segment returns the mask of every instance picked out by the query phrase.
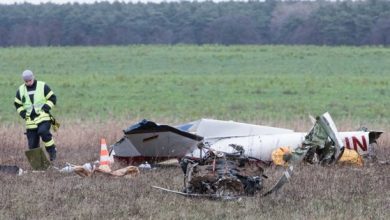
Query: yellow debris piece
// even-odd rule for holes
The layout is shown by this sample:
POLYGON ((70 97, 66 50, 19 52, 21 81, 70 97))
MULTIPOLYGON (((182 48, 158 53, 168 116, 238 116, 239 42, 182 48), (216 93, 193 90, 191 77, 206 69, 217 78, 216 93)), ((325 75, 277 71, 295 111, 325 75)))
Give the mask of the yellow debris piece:
POLYGON ((291 154, 291 149, 288 147, 280 147, 272 152, 272 160, 274 164, 279 165, 287 165, 287 163, 284 159, 284 156, 290 154, 291 154))
POLYGON ((351 164, 356 165, 363 166, 363 160, 361 156, 359 155, 357 151, 349 149, 345 149, 343 154, 341 158, 340 158, 338 162, 344 164, 351 164))

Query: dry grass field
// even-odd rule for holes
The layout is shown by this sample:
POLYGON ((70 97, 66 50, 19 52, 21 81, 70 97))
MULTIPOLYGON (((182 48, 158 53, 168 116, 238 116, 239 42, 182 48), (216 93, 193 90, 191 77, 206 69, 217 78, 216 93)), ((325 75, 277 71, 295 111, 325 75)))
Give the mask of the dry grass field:
MULTIPOLYGON (((177 166, 161 167, 151 171, 143 171, 137 178, 112 178, 105 176, 94 176, 90 178, 83 178, 73 174, 63 174, 54 170, 38 173, 29 172, 21 176, 0 175, 0 219, 390 219, 390 165, 371 164, 363 167, 343 166, 333 166, 327 167, 304 165, 297 166, 292 179, 279 192, 268 197, 255 196, 236 201, 215 201, 204 199, 191 199, 153 189, 152 185, 181 190, 183 177, 181 171, 177 166)), ((59 132, 55 134, 59 152, 57 166, 63 166, 66 162, 81 164, 98 159, 100 147, 99 139, 103 137, 107 139, 108 144, 112 144, 122 136, 122 130, 135 121, 125 122, 112 121, 108 122, 88 122, 80 120, 78 121, 63 121, 59 132)), ((0 164, 18 165, 25 170, 31 171, 24 155, 27 144, 23 132, 23 124, 2 124, 0 128, 0 136, 2 140, 0 147, 0 164)), ((380 160, 390 160, 390 137, 388 133, 384 133, 379 142, 378 156, 380 160)), ((305 121, 262 123, 270 125, 291 128, 297 131, 306 131, 310 125, 305 121)), ((283 170, 270 168, 265 172, 270 177, 266 183, 266 187, 271 186, 283 170)), ((358 123, 351 121, 336 122, 339 131, 356 129, 358 123)), ((389 132, 389 125, 379 124, 367 127, 389 132)), ((161 121, 172 125, 173 120, 161 121)), ((261 124, 257 120, 251 123, 261 124)))

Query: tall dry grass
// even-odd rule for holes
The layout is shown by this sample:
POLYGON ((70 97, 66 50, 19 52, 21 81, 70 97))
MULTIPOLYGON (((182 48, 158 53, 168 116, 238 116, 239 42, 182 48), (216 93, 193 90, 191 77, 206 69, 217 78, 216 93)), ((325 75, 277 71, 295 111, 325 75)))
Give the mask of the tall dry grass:
MULTIPOLYGON (((91 178, 82 178, 72 174, 62 174, 52 170, 42 173, 30 173, 20 176, 0 175, 0 219, 196 219, 284 219, 288 218, 301 219, 390 219, 390 172, 389 165, 372 164, 364 167, 336 166, 327 167, 300 165, 296 168, 292 179, 280 192, 265 198, 258 196, 243 199, 239 201, 212 201, 204 199, 191 199, 159 191, 149 186, 154 185, 180 190, 183 183, 182 171, 176 166, 141 172, 139 177, 130 179, 95 176, 91 178)), ((136 121, 104 121, 62 121, 62 127, 54 136, 58 146, 58 166, 67 162, 78 164, 97 160, 100 147, 99 139, 104 137, 110 145, 123 136, 122 130, 136 121)), ((29 170, 24 154, 27 145, 23 126, 18 124, 9 124, 0 126, 0 164, 14 164, 29 170)), ((305 119, 291 122, 276 122, 268 123, 260 120, 253 123, 284 127, 300 131, 307 131, 311 125, 305 119)), ((390 160, 390 138, 388 133, 384 133, 379 141, 379 160, 390 160)), ((272 167, 265 171, 270 178, 266 180, 266 187, 270 187, 281 174, 283 170, 272 167)), ((347 121, 336 122, 340 131, 355 129, 361 125, 357 122, 347 121)), ((388 131, 389 125, 376 124, 375 128, 388 131)), ((163 124, 178 123, 174 120, 162 119, 163 124)))

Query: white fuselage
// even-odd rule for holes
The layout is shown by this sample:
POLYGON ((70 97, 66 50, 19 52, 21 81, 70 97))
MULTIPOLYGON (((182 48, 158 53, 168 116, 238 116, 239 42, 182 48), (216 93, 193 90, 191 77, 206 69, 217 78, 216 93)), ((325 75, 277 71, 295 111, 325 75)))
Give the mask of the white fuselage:
MULTIPOLYGON (((221 151, 227 153, 233 153, 237 151, 230 146, 232 144, 243 146, 246 156, 253 157, 267 162, 272 160, 271 156, 273 151, 281 147, 287 147, 294 149, 302 145, 303 142, 307 133, 293 132, 294 133, 281 134, 259 135, 252 136, 236 137, 216 139, 211 139, 209 146, 212 150, 221 151)), ((345 147, 349 149, 354 149, 361 155, 368 154, 368 136, 369 132, 357 131, 355 132, 339 132, 340 137, 342 140, 345 147)), ((196 150, 186 155, 195 158, 199 158, 204 155, 199 149, 194 149, 196 150)))

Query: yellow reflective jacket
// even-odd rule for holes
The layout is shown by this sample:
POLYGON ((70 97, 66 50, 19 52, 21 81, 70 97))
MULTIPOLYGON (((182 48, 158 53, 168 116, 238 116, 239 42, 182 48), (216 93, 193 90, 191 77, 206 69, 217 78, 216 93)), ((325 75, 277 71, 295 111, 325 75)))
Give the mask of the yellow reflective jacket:
POLYGON ((37 128, 38 124, 44 121, 50 121, 50 117, 49 114, 43 111, 42 108, 44 104, 48 104, 49 104, 50 107, 54 106, 48 103, 48 100, 53 93, 52 91, 48 93, 45 97, 44 92, 45 83, 41 81, 37 81, 37 83, 35 91, 27 91, 27 88, 25 84, 23 84, 19 87, 19 91, 20 97, 22 101, 24 111, 25 109, 26 111, 26 128, 28 129, 32 129, 37 128), (31 120, 30 116, 33 110, 33 108, 38 116, 31 120), (33 93, 34 99, 34 103, 32 103, 29 94, 33 93))

